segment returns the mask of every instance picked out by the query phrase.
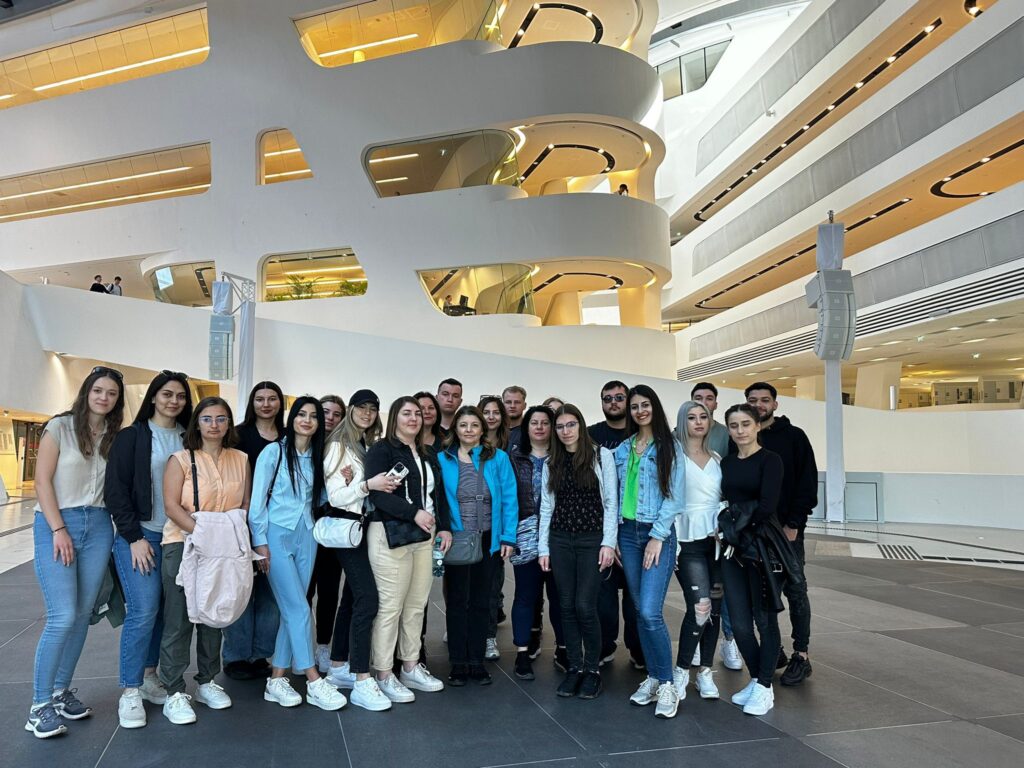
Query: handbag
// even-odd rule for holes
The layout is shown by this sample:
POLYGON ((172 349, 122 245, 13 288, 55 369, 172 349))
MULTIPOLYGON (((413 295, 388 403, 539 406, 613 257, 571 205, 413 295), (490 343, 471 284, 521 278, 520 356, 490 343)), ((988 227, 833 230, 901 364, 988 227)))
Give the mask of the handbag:
MULTIPOLYGON (((395 549, 401 547, 431 540, 431 534, 422 529, 412 521, 408 520, 389 517, 384 517, 381 521, 384 527, 385 535, 389 549, 395 549)), ((422 488, 421 500, 424 504, 427 497, 426 459, 418 466, 422 488)), ((412 502, 408 490, 408 475, 404 482, 406 500, 412 506, 412 502)))
MULTIPOLYGON (((478 563, 483 559, 482 540, 481 531, 477 530, 472 531, 462 530, 452 532, 452 543, 445 555, 444 560, 446 565, 472 565, 478 563)), ((483 462, 477 475, 477 485, 474 503, 477 512, 484 497, 483 490, 483 462)))
POLYGON ((322 546, 330 548, 358 548, 363 540, 365 523, 365 519, 363 515, 334 507, 326 503, 320 507, 320 516, 314 525, 313 532, 314 539, 322 546))
POLYGON ((516 553, 509 558, 513 566, 525 564, 537 559, 539 554, 539 514, 532 514, 518 522, 516 537, 516 553))

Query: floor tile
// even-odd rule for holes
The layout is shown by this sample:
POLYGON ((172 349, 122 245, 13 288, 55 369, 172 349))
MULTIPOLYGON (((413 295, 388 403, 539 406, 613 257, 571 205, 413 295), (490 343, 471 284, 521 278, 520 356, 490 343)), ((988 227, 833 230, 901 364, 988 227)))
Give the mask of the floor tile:
MULTIPOLYGON (((854 595, 908 611, 915 611, 958 623, 973 625, 1024 620, 1024 609, 1020 609, 982 602, 976 600, 908 586, 902 589, 896 589, 886 586, 860 587, 851 585, 843 590, 847 594, 854 595)), ((884 629, 915 628, 905 624, 901 626, 879 626, 870 628, 884 629)))
POLYGON ((979 719, 975 722, 985 727, 1016 739, 1022 743, 1022 749, 1024 749, 1024 713, 979 719))
POLYGON ((986 604, 1024 611, 1024 589, 1003 582, 976 580, 952 583, 917 585, 915 588, 970 599, 986 604))
POLYGON ((3 653, 4 646, 17 636, 32 626, 35 620, 19 619, 10 620, 4 619, 0 621, 0 653, 3 653))
POLYGON ((1000 623, 985 625, 988 630, 998 632, 1010 634, 1020 637, 1024 637, 1024 621, 1020 622, 1000 623))
POLYGON ((735 768, 739 766, 785 766, 789 768, 840 768, 838 763, 794 739, 783 737, 756 741, 736 741, 658 751, 647 751, 623 754, 619 753, 600 758, 595 764, 609 768, 678 768, 682 766, 700 766, 704 768, 735 768))
POLYGON ((974 627, 939 629, 890 631, 881 633, 918 646, 938 651, 969 661, 1019 676, 1023 671, 1019 662, 1024 655, 1024 638, 974 627))
MULTIPOLYGON (((908 629, 956 626, 962 626, 962 623, 922 612, 892 605, 881 599, 870 598, 837 590, 817 588, 812 586, 808 591, 813 615, 817 615, 845 624, 866 630, 908 629)), ((850 589, 878 589, 880 596, 900 590, 888 586, 850 589)))

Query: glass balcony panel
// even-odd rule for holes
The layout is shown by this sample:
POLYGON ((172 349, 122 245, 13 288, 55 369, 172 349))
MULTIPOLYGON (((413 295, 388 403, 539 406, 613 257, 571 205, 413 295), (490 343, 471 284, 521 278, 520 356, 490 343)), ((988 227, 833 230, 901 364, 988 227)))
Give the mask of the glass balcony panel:
POLYGON ((682 94, 682 85, 679 59, 674 59, 669 62, 658 66, 657 70, 663 86, 663 96, 665 100, 673 98, 682 94))
POLYGON ((365 274, 354 253, 349 247, 324 251, 281 254, 270 256, 264 261, 261 274, 262 298, 267 302, 358 296, 365 294, 367 287, 365 274))
POLYGON ((529 266, 517 264, 495 264, 488 265, 421 271, 419 275, 423 286, 431 301, 439 310, 452 317, 491 314, 535 314, 532 298, 532 271, 529 266))
POLYGON ((706 79, 709 78, 716 68, 731 40, 709 46, 705 50, 705 55, 706 59, 705 63, 706 79))
POLYGON ((696 90, 700 88, 705 84, 707 79, 704 58, 704 50, 703 49, 683 55, 679 60, 681 65, 683 86, 683 92, 688 93, 696 90))
POLYGON ((665 100, 697 90, 704 86, 719 62, 724 52, 732 42, 730 39, 695 51, 691 51, 658 65, 657 70, 662 81, 665 100))
POLYGON ((212 306, 211 286, 216 277, 215 262, 200 262, 170 266, 157 269, 148 276, 156 299, 162 302, 193 307, 212 306))

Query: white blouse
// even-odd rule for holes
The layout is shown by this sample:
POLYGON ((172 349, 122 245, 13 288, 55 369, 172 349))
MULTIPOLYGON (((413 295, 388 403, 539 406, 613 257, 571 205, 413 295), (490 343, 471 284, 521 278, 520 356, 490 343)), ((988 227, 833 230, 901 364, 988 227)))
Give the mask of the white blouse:
MULTIPOLYGON (((107 460, 100 455, 99 448, 103 434, 94 439, 92 456, 84 456, 79 449, 72 415, 66 414, 50 419, 42 433, 50 436, 58 446, 59 454, 52 481, 59 509, 82 507, 104 507, 104 483, 107 460)), ((34 511, 42 511, 38 502, 34 511)))
POLYGON ((703 469, 684 453, 685 485, 685 501, 683 511, 677 516, 676 523, 677 537, 680 542, 690 542, 705 539, 713 534, 717 526, 717 520, 722 504, 720 459, 716 453, 711 452, 711 458, 703 469))

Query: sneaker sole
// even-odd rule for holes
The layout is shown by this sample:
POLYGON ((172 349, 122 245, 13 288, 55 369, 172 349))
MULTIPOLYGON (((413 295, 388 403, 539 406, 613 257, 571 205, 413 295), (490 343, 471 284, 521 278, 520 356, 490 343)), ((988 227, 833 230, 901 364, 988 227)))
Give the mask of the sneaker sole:
POLYGON ((354 688, 354 681, 345 680, 343 681, 332 678, 328 675, 323 679, 326 679, 330 685, 334 686, 334 687, 348 690, 354 688))
POLYGON ((535 675, 532 671, 528 673, 523 673, 515 672, 516 678, 524 680, 535 680, 535 675))
POLYGON ((124 729, 133 729, 145 727, 147 724, 147 720, 137 721, 133 721, 127 722, 124 720, 119 718, 119 726, 124 729))
POLYGON ((528 657, 532 660, 536 660, 542 653, 541 649, 537 649, 536 651, 528 652, 528 657))
POLYGON ((774 708, 770 706, 762 711, 748 711, 744 706, 743 712, 744 714, 757 717, 766 715, 770 711, 774 708))
POLYGON ((162 707, 167 701, 167 697, 149 697, 143 694, 142 697, 143 701, 162 707))
POLYGON ((557 696, 563 698, 572 698, 578 695, 575 693, 571 693, 556 691, 557 696))
POLYGON ((290 708, 301 705, 302 701, 301 696, 298 701, 292 702, 284 702, 279 700, 278 698, 264 692, 263 700, 278 704, 283 707, 290 708))
POLYGON ((368 711, 387 711, 392 708, 392 704, 390 700, 376 704, 362 703, 353 698, 349 697, 349 703, 356 707, 364 709, 368 711))
POLYGON ((425 692, 437 692, 442 691, 444 687, 443 683, 436 687, 422 685, 415 683, 411 683, 404 680, 399 681, 407 688, 411 690, 425 692))
POLYGON ((630 703, 635 706, 647 706, 656 702, 657 700, 656 698, 650 699, 646 701, 641 702, 631 698, 630 703))
POLYGON ((198 702, 213 710, 221 710, 231 708, 234 702, 229 702, 225 704, 213 704, 202 698, 197 695, 194 700, 198 702))
POLYGON ((699 698, 706 700, 716 700, 720 699, 720 692, 707 693, 703 692, 699 692, 699 698))
POLYGON ((193 717, 191 719, 175 720, 168 717, 164 715, 167 720, 172 724, 177 725, 181 725, 194 724, 197 718, 193 717))
POLYGON ((68 713, 61 709, 57 709, 58 714, 65 719, 76 721, 90 717, 92 713, 91 709, 83 713, 77 715, 68 713))
POLYGON ((674 718, 677 714, 678 710, 678 702, 677 704, 670 713, 658 712, 655 713, 655 716, 660 719, 670 719, 674 718))
POLYGON ((387 697, 393 704, 401 704, 412 703, 415 701, 415 697, 407 699, 398 699, 387 697))
POLYGON ((723 666, 727 669, 734 671, 742 671, 743 667, 742 663, 734 666, 730 664, 723 660, 723 666))
POLYGON ((784 686, 791 687, 800 685, 807 679, 811 676, 812 672, 808 671, 805 675, 801 676, 799 680, 789 680, 788 682, 784 676, 780 678, 780 683, 784 686))
POLYGON ((38 730, 30 723, 26 723, 25 730, 31 732, 36 738, 43 739, 52 738, 50 737, 61 735, 67 732, 67 727, 62 725, 58 728, 49 732, 43 732, 38 730))
POLYGON ((306 696, 306 703, 313 706, 321 709, 325 711, 337 711, 342 709, 348 704, 347 700, 343 700, 340 704, 336 706, 330 705, 326 702, 321 701, 314 697, 306 696))

